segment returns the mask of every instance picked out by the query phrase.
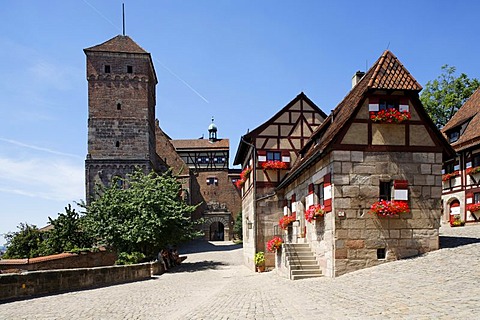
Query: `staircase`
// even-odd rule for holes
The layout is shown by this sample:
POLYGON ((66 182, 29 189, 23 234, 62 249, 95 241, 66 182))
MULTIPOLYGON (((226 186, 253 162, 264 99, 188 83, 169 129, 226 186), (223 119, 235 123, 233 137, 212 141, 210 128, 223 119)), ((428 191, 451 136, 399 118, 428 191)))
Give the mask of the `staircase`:
POLYGON ((286 257, 287 265, 289 272, 289 276, 291 280, 294 280, 310 278, 321 277, 322 275, 321 269, 317 263, 316 259, 311 250, 309 244, 284 244, 284 246, 286 257))

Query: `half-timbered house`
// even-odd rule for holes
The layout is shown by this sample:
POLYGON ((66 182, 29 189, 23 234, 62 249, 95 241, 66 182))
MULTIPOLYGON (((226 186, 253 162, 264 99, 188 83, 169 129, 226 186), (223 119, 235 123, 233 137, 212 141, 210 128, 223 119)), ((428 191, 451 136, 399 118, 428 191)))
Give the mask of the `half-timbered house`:
MULTIPOLYGON (((320 125, 326 117, 325 113, 321 110, 302 92, 271 118, 255 129, 242 136, 235 158, 234 163, 242 165, 243 170, 240 178, 237 182, 237 186, 241 189, 242 194, 243 230, 243 242, 245 262, 247 266, 254 268, 253 257, 256 252, 265 251, 265 241, 279 231, 273 226, 280 216, 283 205, 283 198, 277 194, 275 189, 297 158, 298 152, 305 144, 310 136, 320 125)), ((274 255, 267 253, 266 260, 267 266, 274 266, 274 255)))
POLYGON ((444 163, 442 181, 443 179, 443 196, 444 220, 449 222, 453 225, 479 221, 480 219, 480 89, 479 87, 444 127, 442 131, 456 152, 455 156, 450 158, 444 163))
POLYGON ((321 274, 314 268, 320 268, 322 274, 332 277, 356 270, 438 249, 441 208, 441 176, 442 160, 451 155, 453 151, 425 111, 419 99, 420 85, 395 56, 387 49, 365 75, 358 74, 353 88, 309 139, 301 150, 298 159, 277 188, 277 192, 292 201, 286 204, 284 212, 287 216, 296 213, 295 220, 282 234, 286 243, 276 256, 278 269, 292 279, 321 274), (316 262, 311 265, 313 257, 316 262))

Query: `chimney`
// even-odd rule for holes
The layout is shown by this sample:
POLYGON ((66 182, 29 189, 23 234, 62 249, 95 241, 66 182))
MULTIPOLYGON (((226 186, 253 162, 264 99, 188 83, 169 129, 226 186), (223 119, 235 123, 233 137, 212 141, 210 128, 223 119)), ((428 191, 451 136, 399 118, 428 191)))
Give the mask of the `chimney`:
POLYGON ((357 71, 352 78, 352 88, 356 86, 358 84, 365 74, 365 72, 359 71, 357 71))

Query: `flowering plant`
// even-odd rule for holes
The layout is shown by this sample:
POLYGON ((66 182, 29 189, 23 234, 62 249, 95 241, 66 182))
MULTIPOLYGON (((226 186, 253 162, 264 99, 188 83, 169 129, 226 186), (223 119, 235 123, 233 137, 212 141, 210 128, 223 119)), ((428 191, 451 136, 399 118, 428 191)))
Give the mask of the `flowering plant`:
POLYGON ((289 225, 296 220, 296 215, 295 213, 290 216, 283 216, 279 221, 279 225, 281 229, 286 230, 289 225))
POLYGON ((410 112, 406 111, 401 112, 393 108, 391 108, 387 110, 381 110, 377 112, 370 112, 370 118, 373 122, 386 123, 400 123, 404 121, 408 120, 412 117, 411 116, 410 112))
POLYGON ((379 215, 380 216, 393 216, 404 213, 409 213, 410 211, 407 202, 403 201, 394 201, 383 200, 376 202, 372 205, 370 209, 370 213, 379 215))
POLYGON ((467 169, 466 172, 469 175, 475 174, 480 172, 480 166, 476 166, 478 167, 472 167, 467 169))
POLYGON ((240 173, 240 179, 235 182, 236 187, 239 189, 244 185, 252 170, 252 167, 248 166, 240 173))
POLYGON ((281 161, 275 160, 270 160, 272 161, 267 161, 263 163, 262 164, 262 168, 266 170, 270 169, 279 170, 283 169, 287 169, 288 167, 287 163, 281 161))
POLYGON ((450 180, 450 179, 459 175, 459 171, 458 170, 451 173, 445 174, 442 175, 442 181, 445 181, 443 182, 450 180))
POLYGON ((474 203, 472 204, 467 204, 466 209, 469 211, 473 212, 480 211, 480 203, 474 203))
POLYGON ((269 252, 276 252, 281 246, 283 242, 282 238, 276 236, 267 242, 267 248, 269 252))
POLYGON ((316 205, 311 205, 305 212, 305 218, 308 222, 312 223, 313 220, 318 216, 323 216, 325 213, 324 209, 326 208, 324 206, 319 204, 314 204, 316 205))

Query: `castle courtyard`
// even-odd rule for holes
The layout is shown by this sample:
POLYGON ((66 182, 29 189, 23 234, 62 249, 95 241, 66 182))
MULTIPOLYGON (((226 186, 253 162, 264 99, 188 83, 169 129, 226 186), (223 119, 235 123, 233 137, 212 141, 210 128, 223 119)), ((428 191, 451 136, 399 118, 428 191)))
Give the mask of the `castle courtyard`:
POLYGON ((182 265, 167 273, 151 280, 83 291, 66 293, 7 303, 0 306, 0 319, 210 319, 434 319, 477 319, 480 312, 480 225, 471 225, 464 227, 453 228, 446 226, 441 226, 441 249, 416 258, 396 261, 350 273, 333 279, 327 277, 294 281, 281 278, 273 272, 253 273, 242 264, 242 248, 230 242, 202 242, 182 248, 182 254, 189 256, 182 265))

